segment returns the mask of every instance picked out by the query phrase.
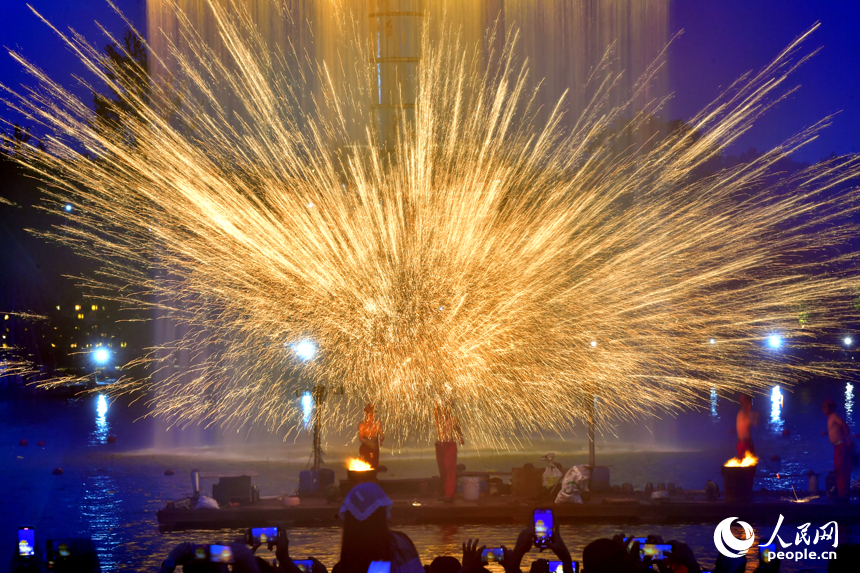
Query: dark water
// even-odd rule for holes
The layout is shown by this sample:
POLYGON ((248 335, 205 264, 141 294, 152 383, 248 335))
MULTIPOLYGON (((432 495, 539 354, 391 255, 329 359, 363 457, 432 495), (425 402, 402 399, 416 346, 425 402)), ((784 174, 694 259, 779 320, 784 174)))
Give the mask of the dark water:
MULTIPOLYGON (((50 538, 89 536, 94 540, 104 570, 155 570, 176 543, 185 540, 201 543, 227 541, 240 535, 238 531, 204 531, 161 534, 157 530, 156 512, 167 502, 190 493, 189 470, 252 470, 264 496, 295 491, 299 471, 309 464, 310 444, 307 436, 285 443, 278 437, 264 434, 231 434, 196 428, 169 431, 151 418, 139 419, 146 411, 144 404, 109 403, 96 396, 71 400, 18 391, 0 392, 0 446, 4 460, 0 466, 0 560, 5 561, 15 549, 15 530, 24 524, 36 527, 41 545, 50 538), (63 476, 50 474, 56 466, 64 469, 63 476), (107 444, 109 434, 118 437, 115 444, 107 444), (20 438, 30 441, 27 447, 18 446, 20 438), (176 471, 174 476, 164 476, 167 467, 176 471)), ((712 409, 620 426, 598 440, 598 462, 611 466, 612 483, 630 482, 640 490, 646 482, 672 482, 689 489, 701 489, 708 478, 720 481, 719 468, 734 452, 734 403, 713 401, 712 409)), ((810 469, 824 473, 832 467, 832 447, 821 433, 827 425, 818 405, 825 396, 833 397, 853 430, 856 404, 851 384, 816 384, 758 399, 754 406, 763 416, 754 438, 761 465, 756 487, 780 489, 791 498, 791 486, 806 490, 806 478, 775 478, 775 473, 795 475, 810 469), (769 460, 775 454, 782 459, 778 464, 769 460)), ((548 440, 535 439, 513 452, 463 449, 460 459, 470 469, 508 469, 530 461, 540 466, 539 456, 552 450, 565 467, 587 461, 585 431, 574 435, 548 440)), ((440 554, 457 554, 462 541, 477 536, 489 545, 513 544, 519 528, 512 526, 410 526, 399 528, 412 538, 425 562, 440 554)), ((314 555, 331 567, 338 559, 340 530, 332 529, 293 529, 289 533, 295 558, 314 555)), ((644 526, 631 534, 655 533, 689 543, 702 563, 711 567, 717 554, 713 541, 714 523, 677 526, 644 526)), ((383 461, 395 478, 437 473, 431 448, 408 443, 395 452, 383 451, 383 461)), ((562 534, 576 559, 589 541, 618 532, 615 525, 562 526, 562 534)), ((340 479, 346 476, 342 461, 357 449, 347 436, 329 436, 325 457, 340 479)), ((825 571, 825 563, 810 561, 783 565, 783 572, 807 567, 825 571)), ((860 528, 850 529, 846 524, 840 530, 840 542, 860 541, 860 528)), ((768 538, 774 524, 755 524, 768 538)), ((203 482, 204 492, 212 482, 203 482)))

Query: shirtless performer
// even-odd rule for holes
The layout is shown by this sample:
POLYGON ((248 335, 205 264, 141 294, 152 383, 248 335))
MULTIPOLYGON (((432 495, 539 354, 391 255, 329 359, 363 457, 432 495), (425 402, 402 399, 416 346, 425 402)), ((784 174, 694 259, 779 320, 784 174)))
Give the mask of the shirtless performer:
POLYGON ((372 469, 377 469, 379 465, 379 457, 380 445, 384 439, 384 434, 380 422, 375 419, 375 408, 373 404, 367 404, 364 409, 365 413, 365 418, 359 425, 359 439, 361 443, 359 451, 359 458, 370 465, 372 469))
POLYGON ((821 407, 827 418, 828 436, 834 447, 834 466, 838 496, 841 500, 848 500, 850 493, 850 483, 852 460, 852 446, 848 427, 835 410, 835 402, 830 399, 826 399, 821 407))
POLYGON ((736 422, 736 428, 738 440, 736 448, 738 459, 743 459, 748 451, 751 455, 755 456, 755 452, 751 435, 751 430, 752 426, 757 425, 759 420, 759 414, 752 411, 752 398, 746 394, 741 394, 739 400, 741 407, 737 415, 736 422))

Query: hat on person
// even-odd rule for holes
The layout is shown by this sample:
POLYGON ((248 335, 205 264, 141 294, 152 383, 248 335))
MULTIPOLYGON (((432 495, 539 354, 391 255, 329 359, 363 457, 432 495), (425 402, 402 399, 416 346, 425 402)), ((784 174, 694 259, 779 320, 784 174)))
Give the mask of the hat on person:
POLYGON ((543 461, 552 462, 554 459, 555 454, 553 453, 549 453, 547 454, 540 459, 543 461))
POLYGON ((341 517, 344 513, 349 512, 353 517, 359 521, 364 521, 378 509, 385 506, 387 518, 390 518, 390 508, 393 503, 383 491, 377 483, 367 482, 355 486, 347 495, 340 510, 341 517))

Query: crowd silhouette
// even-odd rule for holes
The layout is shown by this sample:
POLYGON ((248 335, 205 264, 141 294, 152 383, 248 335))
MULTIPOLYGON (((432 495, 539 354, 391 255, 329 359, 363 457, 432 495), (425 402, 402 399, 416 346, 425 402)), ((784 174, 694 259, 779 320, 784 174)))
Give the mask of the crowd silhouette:
MULTIPOLYGON (((429 564, 423 564, 416 548, 407 535, 389 529, 391 500, 376 483, 364 483, 353 488, 346 497, 340 510, 343 526, 340 559, 331 569, 311 555, 303 560, 290 553, 289 533, 282 527, 266 529, 271 536, 254 536, 251 529, 246 536, 223 545, 198 545, 184 541, 174 547, 161 564, 160 573, 172 573, 178 570, 189 573, 272 573, 490 573, 486 566, 492 562, 503 568, 505 573, 522 573, 521 567, 524 556, 536 547, 535 525, 530 524, 520 532, 512 547, 488 548, 477 539, 463 541, 459 558, 453 555, 436 556, 429 564), (255 554, 264 544, 277 558, 271 562, 255 554)), ((623 534, 595 540, 583 548, 581 561, 574 560, 555 523, 539 549, 556 560, 540 558, 532 562, 529 573, 637 573, 649 571, 664 573, 705 573, 688 544, 675 540, 665 542, 660 536, 650 535, 645 538, 627 537, 623 534)), ((90 540, 75 540, 59 548, 49 546, 46 560, 40 557, 38 551, 31 557, 14 556, 11 571, 44 571, 92 573, 100 570, 94 546, 90 540)), ((826 563, 828 573, 856 571, 860 555, 860 545, 842 543, 836 550, 836 558, 826 563)), ((712 573, 740 573, 747 570, 748 557, 728 558, 720 554, 712 573)), ((774 573, 780 571, 780 560, 774 559, 767 563, 760 561, 754 565, 757 573, 774 573)))

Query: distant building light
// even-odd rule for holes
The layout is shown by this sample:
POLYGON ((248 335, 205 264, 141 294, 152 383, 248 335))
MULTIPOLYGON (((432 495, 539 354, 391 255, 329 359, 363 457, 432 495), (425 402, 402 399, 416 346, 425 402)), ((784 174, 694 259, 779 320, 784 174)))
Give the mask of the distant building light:
POLYGON ((94 352, 94 358, 96 362, 100 364, 104 364, 108 361, 110 354, 106 349, 100 348, 94 352))
POLYGON ((77 348, 77 344, 75 343, 71 343, 70 346, 70 348, 77 348))
POLYGON ((76 304, 74 308, 76 312, 81 310, 81 305, 77 304, 77 306, 76 304))
POLYGON ((61 308, 58 304, 56 307, 56 310, 60 310, 61 308))
POLYGON ((79 313, 77 316, 78 319, 84 319, 84 315, 83 313, 79 313))
POLYGON ((121 342, 120 345, 121 348, 125 348, 127 347, 127 343, 125 342, 121 342))
POLYGON ((98 309, 98 305, 91 305, 91 310, 93 311, 97 311, 98 309))
POLYGON ((7 314, 5 315, 4 316, 4 320, 8 320, 9 319, 9 315, 7 314))
POLYGON ((54 348, 56 348, 56 345, 53 343, 51 343, 51 347, 54 348))

